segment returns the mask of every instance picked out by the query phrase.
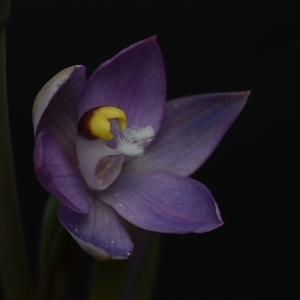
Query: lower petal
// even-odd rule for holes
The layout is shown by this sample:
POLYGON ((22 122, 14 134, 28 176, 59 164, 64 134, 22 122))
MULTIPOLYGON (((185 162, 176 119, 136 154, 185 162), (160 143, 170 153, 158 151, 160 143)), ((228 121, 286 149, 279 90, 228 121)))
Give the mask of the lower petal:
POLYGON ((81 214, 73 211, 61 204, 58 209, 58 216, 62 224, 69 232, 82 248, 89 254, 99 260, 122 259, 128 258, 132 254, 133 248, 133 244, 119 217, 115 211, 100 200, 95 198, 91 207, 89 214, 81 214))
POLYGON ((68 156, 63 151, 55 137, 49 132, 44 131, 37 136, 34 149, 34 162, 36 175, 42 186, 50 193, 71 209, 83 213, 88 213, 92 200, 85 183, 78 169, 73 164, 68 156))
POLYGON ((124 218, 135 225, 144 229, 153 231, 171 233, 187 233, 192 232, 201 233, 215 229, 223 224, 218 207, 210 191, 202 184, 190 178, 180 176, 172 174, 136 174, 126 173, 121 175, 111 187, 101 193, 101 199, 106 203, 110 205, 124 218))

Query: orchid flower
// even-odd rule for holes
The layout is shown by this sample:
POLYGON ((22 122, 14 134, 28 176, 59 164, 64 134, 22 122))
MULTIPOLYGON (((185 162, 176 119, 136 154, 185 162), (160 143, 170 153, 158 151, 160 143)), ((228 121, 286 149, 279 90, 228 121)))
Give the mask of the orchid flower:
POLYGON ((33 119, 35 139, 34 162, 36 175, 42 186, 59 200, 58 217, 61 223, 84 250, 98 259, 120 259, 129 257, 133 251, 133 243, 123 224, 122 218, 141 228, 151 231, 180 234, 193 232, 202 233, 215 229, 223 224, 218 206, 209 190, 201 183, 188 177, 205 162, 242 109, 248 97, 249 92, 224 93, 189 96, 166 102, 166 82, 162 54, 154 36, 127 48, 100 66, 86 82, 85 67, 77 65, 64 69, 50 80, 37 95, 33 108, 33 119))

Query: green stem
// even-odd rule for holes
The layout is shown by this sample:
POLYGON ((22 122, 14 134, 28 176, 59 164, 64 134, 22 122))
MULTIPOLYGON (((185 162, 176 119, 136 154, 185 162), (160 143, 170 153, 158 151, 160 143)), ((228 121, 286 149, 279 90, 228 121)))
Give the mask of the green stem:
POLYGON ((78 264, 80 252, 80 248, 78 245, 66 230, 60 223, 57 217, 57 212, 58 200, 53 196, 49 196, 45 209, 41 234, 41 239, 39 263, 40 270, 39 277, 39 300, 65 300, 72 299, 73 291, 76 281, 76 277, 78 269, 78 264))
POLYGON ((32 299, 32 292, 30 282, 30 278, 26 259, 20 220, 17 197, 16 184, 14 174, 14 168, 11 147, 7 102, 6 79, 5 27, 9 16, 10 4, 8 0, 0 0, 0 218, 1 222, 0 231, 0 265, 4 292, 7 299, 32 299))

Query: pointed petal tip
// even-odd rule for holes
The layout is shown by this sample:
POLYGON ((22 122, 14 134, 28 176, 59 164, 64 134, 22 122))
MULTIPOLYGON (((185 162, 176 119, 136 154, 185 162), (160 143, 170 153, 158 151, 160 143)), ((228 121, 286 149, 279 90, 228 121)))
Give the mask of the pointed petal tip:
POLYGON ((220 219, 218 219, 218 222, 215 222, 211 224, 206 224, 206 227, 203 227, 199 230, 195 230, 194 233, 199 234, 209 232, 214 230, 224 225, 224 222, 220 219))
POLYGON ((205 229, 201 228, 200 230, 197 230, 194 232, 198 234, 201 233, 209 232, 218 228, 224 225, 224 222, 223 222, 220 210, 216 202, 214 202, 215 206, 215 208, 216 218, 214 223, 208 224, 207 225, 205 229))
POLYGON ((137 44, 150 43, 157 44, 158 46, 157 39, 157 35, 156 34, 149 37, 139 41, 135 43, 128 47, 139 45, 137 44))
POLYGON ((247 98, 245 99, 247 100, 250 95, 252 91, 250 90, 246 90, 248 91, 241 91, 240 94, 244 96, 243 97, 247 98))
POLYGON ((246 103, 251 93, 251 91, 249 90, 246 91, 235 92, 231 93, 236 96, 236 100, 239 101, 243 102, 243 108, 246 103))
POLYGON ((249 96, 250 95, 252 91, 250 90, 245 91, 243 92, 249 96))
POLYGON ((224 222, 222 221, 218 222, 220 223, 210 224, 212 225, 207 225, 206 229, 204 231, 202 227, 201 230, 197 230, 193 233, 199 234, 209 232, 214 230, 224 225, 224 222))
POLYGON ((157 34, 153 35, 143 41, 147 41, 157 43, 157 35, 155 35, 157 34))
POLYGON ((240 111, 243 109, 246 104, 251 93, 251 91, 249 90, 247 91, 243 91, 234 93, 232 94, 236 94, 236 101, 240 103, 238 105, 237 103, 237 108, 239 105, 240 109, 240 111))
POLYGON ((236 98, 236 100, 247 100, 250 94, 251 94, 251 90, 247 90, 245 91, 230 92, 218 93, 217 93, 214 95, 221 94, 219 95, 223 94, 229 96, 230 96, 230 95, 234 97, 233 99, 236 98))

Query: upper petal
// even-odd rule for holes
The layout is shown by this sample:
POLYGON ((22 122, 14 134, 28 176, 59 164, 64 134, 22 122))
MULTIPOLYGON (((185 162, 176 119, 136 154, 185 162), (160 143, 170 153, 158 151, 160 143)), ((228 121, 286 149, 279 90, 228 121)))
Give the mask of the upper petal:
POLYGON ((167 172, 184 176, 188 176, 197 170, 211 154, 214 150, 230 126, 238 116, 245 104, 250 92, 240 92, 238 93, 226 93, 199 95, 182 98, 168 102, 166 106, 166 114, 160 131, 154 142, 148 147, 144 156, 134 158, 125 165, 124 171, 144 173, 167 172))
POLYGON ((63 70, 56 75, 48 82, 45 85, 38 94, 33 105, 33 122, 35 137, 42 131, 46 130, 52 132, 57 139, 64 150, 74 162, 76 161, 75 148, 75 138, 77 130, 77 103, 85 83, 85 66, 73 66, 63 70))
POLYGON ((92 202, 92 198, 89 193, 86 185, 78 169, 64 152, 52 133, 43 131, 37 136, 34 149, 34 162, 36 175, 39 181, 44 188, 71 209, 83 213, 87 213, 92 202))
POLYGON ((133 248, 133 244, 120 219, 120 218, 112 208, 103 203, 98 199, 94 199, 89 214, 81 214, 73 211, 61 204, 58 209, 58 216, 62 224, 85 251, 99 260, 118 259, 128 258, 132 254, 133 248))
POLYGON ((156 41, 155 36, 135 44, 122 51, 113 58, 102 64, 93 74, 88 80, 82 96, 78 106, 79 118, 87 111, 95 107, 107 105, 118 107, 126 113, 127 117, 127 127, 133 126, 144 127, 151 124, 155 131, 159 129, 163 115, 164 106, 166 94, 166 84, 164 66, 161 51, 156 41))
POLYGON ((209 190, 202 184, 190 178, 178 176, 173 174, 138 174, 127 173, 121 174, 111 187, 101 193, 101 200, 110 205, 124 218, 135 225, 144 229, 161 232, 174 233, 185 233, 194 232, 199 233, 208 231, 217 228, 223 224, 219 210, 209 190))

